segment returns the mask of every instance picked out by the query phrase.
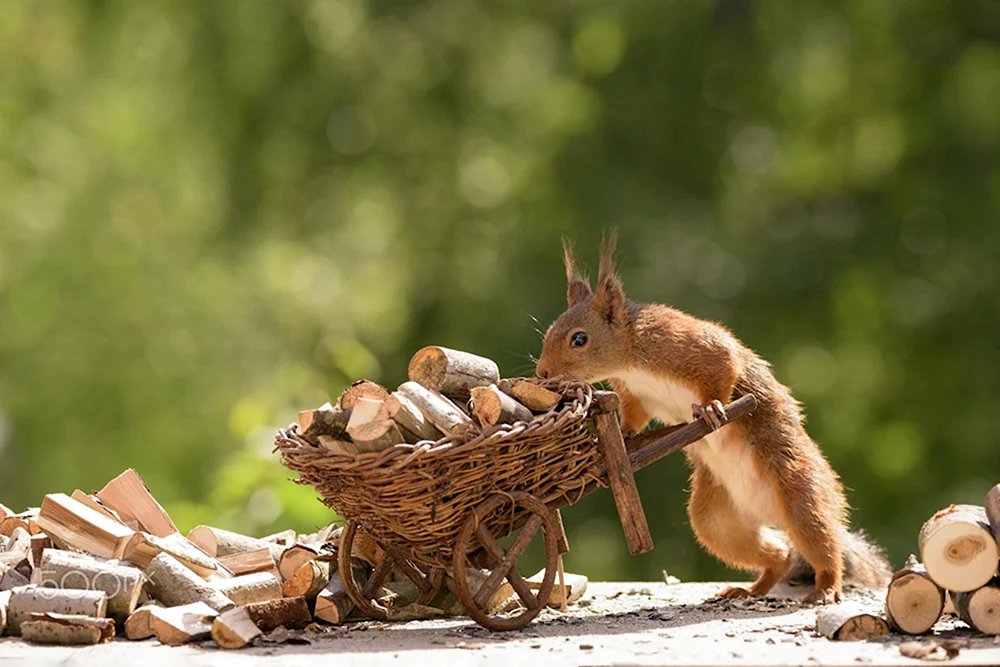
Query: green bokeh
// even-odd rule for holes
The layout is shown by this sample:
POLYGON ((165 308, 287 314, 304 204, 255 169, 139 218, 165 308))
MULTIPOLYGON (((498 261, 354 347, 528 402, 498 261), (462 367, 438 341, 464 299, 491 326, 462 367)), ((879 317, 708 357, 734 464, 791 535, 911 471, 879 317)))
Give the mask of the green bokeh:
MULTIPOLYGON (((38 504, 45 492, 97 489, 127 466, 137 468, 183 530, 203 521, 261 535, 287 526, 308 531, 331 517, 309 488, 294 486, 270 449, 274 432, 359 377, 397 385, 414 349, 437 343, 494 357, 505 375, 531 374, 542 330, 564 307, 559 237, 572 236, 591 266, 601 231, 614 223, 621 231, 621 275, 632 298, 668 303, 727 325, 767 359, 805 405, 811 430, 848 486, 855 519, 903 561, 925 517, 951 502, 978 502, 1000 475, 993 401, 997 394, 1000 225, 1000 5, 990 0, 912 2, 739 0, 601 3, 584 0, 473 2, 457 1, 14 2, 0 11, 0 502, 19 508, 38 504)), ((564 513, 573 548, 566 567, 599 578, 648 579, 665 569, 685 579, 732 576, 694 544, 684 511, 688 470, 676 456, 636 476, 658 548, 642 557, 629 557, 609 492, 595 494, 564 513)))

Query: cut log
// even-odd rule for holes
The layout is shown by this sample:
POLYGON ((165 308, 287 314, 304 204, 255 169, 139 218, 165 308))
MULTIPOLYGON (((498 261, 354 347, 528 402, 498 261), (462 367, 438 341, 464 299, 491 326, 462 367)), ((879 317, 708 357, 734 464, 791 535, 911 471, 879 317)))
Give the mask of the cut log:
POLYGON ((362 397, 357 399, 346 427, 347 434, 350 435, 352 431, 364 425, 380 419, 380 413, 385 401, 362 397))
POLYGON ((117 513, 124 523, 136 522, 139 530, 163 538, 177 533, 178 530, 167 513, 150 492, 148 488, 136 471, 130 468, 112 480, 100 491, 96 495, 104 505, 117 513))
POLYGON ((30 534, 29 527, 27 521, 17 516, 11 516, 0 521, 0 535, 10 537, 15 529, 21 529, 30 534))
POLYGON ((8 568, 13 568, 26 559, 30 560, 32 558, 31 551, 31 537, 25 528, 18 527, 13 530, 7 545, 6 550, 0 554, 0 564, 8 568))
POLYGON ((487 387, 476 387, 471 390, 471 396, 473 407, 472 411, 482 428, 486 428, 498 424, 512 424, 520 421, 527 422, 533 419, 533 413, 526 407, 507 394, 499 390, 495 384, 487 387))
POLYGON ((162 643, 168 645, 181 645, 187 642, 210 638, 213 621, 218 615, 218 611, 202 602, 193 603, 170 607, 153 607, 150 612, 150 626, 157 639, 162 643))
POLYGON ((6 506, 0 503, 0 521, 1 521, 7 518, 15 515, 15 512, 6 506))
MULTIPOLYGON (((340 573, 336 572, 330 576, 328 584, 318 595, 315 602, 315 618, 333 624, 339 624, 345 621, 349 614, 355 609, 355 605, 346 592, 340 573)), ((362 590, 367 585, 370 568, 362 559, 352 558, 351 565, 355 581, 362 590)))
MULTIPOLYGON (((230 531, 200 524, 188 533, 188 539, 194 543, 209 555, 217 558, 265 548, 271 553, 273 561, 277 563, 286 546, 275 541, 250 537, 230 531)), ((294 544, 295 535, 294 530, 290 532, 294 544)))
POLYGON ((112 619, 51 613, 31 613, 31 620, 21 623, 21 635, 24 640, 37 643, 67 645, 91 645, 109 641, 115 637, 115 625, 112 619))
MULTIPOLYGON (((30 583, 29 578, 19 569, 15 566, 2 573, 0 577, 0 592, 12 590, 19 587, 26 586, 30 583)), ((22 562, 27 563, 27 561, 22 562)))
POLYGON ((235 576, 264 572, 270 573, 276 577, 280 577, 279 572, 275 565, 270 548, 262 548, 251 551, 234 554, 218 558, 218 563, 226 568, 235 576))
POLYGON ((199 577, 170 554, 162 553, 154 558, 146 570, 154 598, 169 607, 201 602, 218 611, 225 610, 235 605, 231 600, 199 577))
POLYGON ((165 537, 160 537, 147 533, 136 533, 126 547, 123 558, 143 569, 149 566, 153 559, 161 553, 167 553, 173 556, 185 566, 203 578, 209 578, 217 574, 222 578, 228 578, 232 574, 215 559, 194 543, 179 533, 174 533, 165 537))
POLYGON ((351 410, 344 409, 339 406, 334 406, 329 403, 326 403, 318 409, 299 412, 299 430, 301 437, 314 444, 318 442, 317 438, 322 435, 338 439, 345 439, 347 424, 351 415, 351 410))
POLYGON ((437 441, 444 435, 420 410, 413 402, 397 390, 387 398, 383 404, 383 411, 386 416, 396 422, 401 428, 415 436, 416 441, 437 441))
POLYGON ((354 443, 347 440, 339 440, 330 436, 320 435, 317 439, 319 445, 332 452, 345 455, 355 455, 359 452, 358 448, 354 443))
POLYGON ((950 592, 959 618, 974 629, 985 634, 995 635, 1000 634, 1000 579, 993 579, 990 583, 974 591, 962 592, 950 592))
POLYGON ((360 452, 378 452, 406 441, 397 425, 391 418, 373 421, 348 429, 351 439, 360 452))
POLYGON ((117 513, 107 507, 96 497, 85 493, 79 489, 73 491, 70 497, 75 500, 105 516, 111 520, 126 526, 133 530, 138 530, 138 523, 134 522, 130 526, 120 519, 117 513))
POLYGON ((287 529, 259 538, 260 541, 270 544, 275 544, 283 549, 292 546, 297 541, 297 533, 292 529, 287 529))
POLYGON ((886 617, 891 628, 897 632, 913 635, 923 634, 930 631, 943 612, 945 604, 945 591, 936 584, 927 573, 926 569, 911 556, 905 567, 895 573, 888 587, 886 599, 886 617))
POLYGON ((121 558, 130 539, 135 535, 134 531, 125 526, 110 519, 105 515, 62 493, 45 495, 38 518, 38 523, 42 530, 54 540, 73 548, 106 558, 121 558))
POLYGON ((497 383, 498 388, 509 395, 534 412, 546 412, 553 409, 559 404, 563 397, 559 394, 538 385, 533 382, 523 379, 505 379, 497 383))
POLYGON ((221 647, 225 649, 237 649, 242 648, 249 644, 253 639, 262 634, 245 609, 241 607, 236 607, 221 614, 214 619, 211 634, 214 641, 221 647))
POLYGON ((344 527, 336 523, 332 523, 313 533, 297 535, 296 544, 310 546, 318 549, 331 542, 335 544, 339 542, 339 537, 344 527))
POLYGON ((918 543, 922 561, 931 578, 941 587, 951 591, 964 592, 980 588, 993 578, 1000 563, 1000 550, 992 534, 985 509, 981 506, 963 505, 953 505, 938 512, 925 523, 919 532, 918 543))
POLYGON ((162 607, 162 605, 154 601, 144 605, 133 612, 125 622, 124 627, 125 635, 128 639, 133 641, 146 639, 155 636, 151 626, 151 614, 153 608, 162 607))
POLYGON ((106 612, 112 619, 123 623, 135 609, 145 578, 140 570, 122 564, 98 559, 78 553, 46 548, 42 555, 39 567, 33 571, 31 582, 37 585, 48 588, 104 591, 108 597, 106 612))
POLYGON ((446 435, 462 438, 471 438, 477 434, 479 429, 469 417, 447 398, 439 393, 428 389, 418 383, 410 381, 399 386, 398 392, 411 401, 437 429, 446 435))
POLYGON ((249 604, 244 607, 252 620, 262 631, 268 632, 282 626, 288 629, 301 629, 313 621, 306 600, 300 597, 295 598, 283 598, 264 602, 249 604))
POLYGON ((52 540, 44 533, 39 533, 30 537, 30 543, 31 561, 34 567, 37 567, 41 562, 42 555, 45 549, 52 548, 52 540))
POLYGON ((307 600, 312 600, 322 591, 329 581, 330 563, 312 560, 302 565, 295 574, 281 585, 281 592, 286 597, 303 597, 307 600))
POLYGON ((271 573, 259 572, 213 582, 212 586, 236 604, 241 605, 272 600, 282 597, 282 586, 278 578, 271 573))
POLYGON ((290 547, 283 552, 279 560, 278 568, 282 581, 288 581, 296 574, 303 565, 317 557, 319 553, 318 549, 302 544, 297 544, 290 547))
POLYGON ((987 494, 984 503, 988 521, 995 540, 1000 544, 1000 484, 996 484, 987 494))
POLYGON ((20 634, 21 623, 31 620, 31 613, 57 613, 102 618, 106 617, 107 595, 102 591, 80 590, 55 590, 32 586, 11 590, 7 610, 7 633, 15 636, 20 634))
POLYGON ((889 632, 889 627, 885 620, 857 604, 849 603, 825 606, 817 611, 817 632, 828 639, 837 640, 867 640, 887 636, 889 632))
MULTIPOLYGON (((503 582, 484 605, 484 609, 487 614, 494 614, 505 607, 516 594, 512 586, 508 581, 504 580, 503 582)), ((470 593, 474 598, 479 589, 489 576, 489 571, 466 567, 466 576, 470 593)), ((457 591, 454 580, 449 573, 444 579, 446 588, 457 595, 457 591)))
MULTIPOLYGON (((589 581, 587 576, 569 573, 563 573, 563 584, 566 589, 565 605, 572 604, 580 600, 587 590, 589 581)), ((548 604, 549 608, 558 608, 563 606, 563 592, 557 582, 552 591, 548 604)), ((538 589, 545 575, 544 569, 526 580, 533 591, 538 589)))
POLYGON ((378 384, 367 380, 358 380, 345 389, 338 401, 338 406, 343 410, 354 410, 358 398, 366 398, 373 399, 377 401, 383 401, 388 397, 389 393, 385 388, 378 384))
POLYGON ((408 370, 409 379, 451 398, 463 402, 468 401, 472 388, 494 384, 500 380, 498 365, 490 359, 469 353, 438 346, 428 346, 417 351, 410 360, 408 370))

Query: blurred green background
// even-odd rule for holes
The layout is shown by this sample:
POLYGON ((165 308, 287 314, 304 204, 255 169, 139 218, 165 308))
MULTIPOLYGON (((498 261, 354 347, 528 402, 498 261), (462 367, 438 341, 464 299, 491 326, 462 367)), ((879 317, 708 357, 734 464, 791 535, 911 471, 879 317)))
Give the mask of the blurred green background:
MULTIPOLYGON (((542 331, 563 309, 565 289, 559 238, 568 234, 592 268, 602 229, 620 227, 621 274, 632 299, 665 302, 725 324, 766 359, 806 406, 810 429, 850 489, 855 523, 868 529, 900 563, 913 548, 921 521, 948 502, 978 502, 999 476, 997 397, 1000 225, 1000 3, 993 0, 696 1, 595 2, 314 0, 15 2, 0 10, 0 501, 17 509, 39 503, 45 492, 97 489, 127 466, 136 467, 184 531, 201 521, 261 535, 286 526, 308 531, 331 518, 310 489, 293 485, 271 449, 274 432, 362 376, 395 387, 417 348, 437 343, 495 357, 505 375, 531 374, 542 331)), ((566 569, 608 579, 659 579, 661 567, 684 579, 734 576, 695 545, 685 514, 687 467, 676 455, 637 475, 658 549, 641 557, 629 557, 609 491, 595 494, 564 513, 572 544, 566 569)))

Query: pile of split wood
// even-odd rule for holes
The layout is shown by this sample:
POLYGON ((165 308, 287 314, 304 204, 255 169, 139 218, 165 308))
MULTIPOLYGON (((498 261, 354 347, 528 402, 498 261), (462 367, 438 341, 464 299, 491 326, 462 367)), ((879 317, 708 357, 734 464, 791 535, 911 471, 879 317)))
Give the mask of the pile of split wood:
POLYGON ((819 632, 834 638, 868 638, 888 634, 890 630, 903 634, 918 635, 930 632, 944 613, 956 615, 973 629, 989 635, 1000 635, 1000 578, 997 573, 1000 562, 1000 483, 987 493, 984 505, 952 505, 936 513, 922 525, 918 538, 919 560, 912 554, 902 569, 895 573, 887 590, 884 619, 863 610, 855 610, 843 605, 820 611, 818 617, 819 632))
POLYGON ((363 452, 375 452, 399 444, 438 440, 446 436, 467 439, 492 426, 530 420, 538 413, 545 413, 558 406, 563 396, 523 379, 500 379, 498 365, 489 359, 468 353, 431 345, 420 350, 411 359, 408 370, 409 380, 392 392, 373 382, 361 379, 348 387, 335 404, 327 403, 317 409, 300 412, 299 418, 300 436, 339 454, 351 455, 363 452))

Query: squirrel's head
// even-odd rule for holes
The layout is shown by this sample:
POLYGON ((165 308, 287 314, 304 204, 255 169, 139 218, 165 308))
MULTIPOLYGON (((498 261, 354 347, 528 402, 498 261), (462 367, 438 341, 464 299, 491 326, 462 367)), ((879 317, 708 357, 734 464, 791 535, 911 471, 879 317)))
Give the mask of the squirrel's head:
POLYGON ((613 232, 602 240, 597 290, 592 292, 588 279, 579 273, 570 241, 563 239, 564 259, 568 284, 567 298, 569 307, 549 328, 543 339, 542 351, 536 366, 536 374, 542 378, 564 377, 593 382, 604 380, 623 368, 629 358, 630 317, 622 285, 614 269, 613 260, 617 234, 613 232))

